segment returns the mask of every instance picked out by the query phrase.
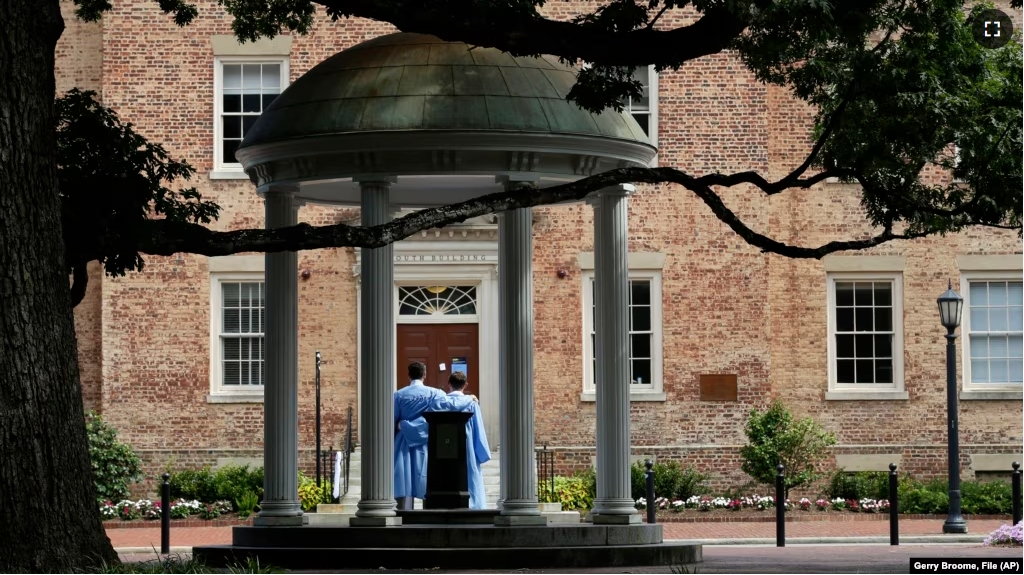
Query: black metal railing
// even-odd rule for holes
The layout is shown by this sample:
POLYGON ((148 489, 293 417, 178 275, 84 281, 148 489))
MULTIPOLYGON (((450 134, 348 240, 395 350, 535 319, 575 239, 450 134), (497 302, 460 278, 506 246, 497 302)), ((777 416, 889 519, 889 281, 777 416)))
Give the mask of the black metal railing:
POLYGON ((536 457, 538 480, 537 484, 538 488, 538 500, 541 502, 556 502, 555 485, 554 462, 554 452, 548 450, 545 444, 542 449, 536 450, 536 457))
POLYGON ((344 441, 344 445, 340 451, 320 450, 317 460, 318 485, 324 485, 331 484, 333 493, 334 474, 337 455, 342 457, 340 477, 337 481, 341 483, 338 497, 332 497, 332 501, 336 503, 348 493, 350 484, 351 455, 354 451, 352 420, 353 413, 351 405, 347 408, 344 441), (322 482, 320 475, 323 471, 322 482))
POLYGON ((347 407, 345 441, 343 453, 343 466, 342 475, 343 482, 339 497, 343 497, 348 493, 350 483, 349 479, 351 463, 351 455, 354 450, 353 440, 352 419, 353 411, 351 405, 347 407))

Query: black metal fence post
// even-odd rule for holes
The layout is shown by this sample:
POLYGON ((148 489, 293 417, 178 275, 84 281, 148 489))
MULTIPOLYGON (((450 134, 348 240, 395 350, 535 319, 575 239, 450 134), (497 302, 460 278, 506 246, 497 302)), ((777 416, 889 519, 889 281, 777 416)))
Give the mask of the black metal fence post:
POLYGON ((889 464, 889 484, 888 488, 889 494, 889 499, 890 545, 895 546, 899 546, 899 530, 898 523, 899 519, 898 502, 898 481, 897 466, 894 462, 889 464))
POLYGON ((655 473, 653 470, 653 461, 648 459, 645 463, 646 470, 645 474, 646 484, 646 495, 647 523, 652 524, 656 523, 656 513, 657 507, 655 499, 655 473))
POLYGON ((1015 461, 1012 464, 1013 471, 1011 481, 1011 488, 1013 501, 1012 506, 1012 515, 1013 525, 1019 524, 1022 520, 1022 475, 1019 462, 1015 461))
POLYGON ((316 446, 316 476, 317 488, 321 487, 322 468, 321 465, 321 388, 321 352, 315 351, 315 424, 316 446))
POLYGON ((785 488, 784 465, 780 464, 777 467, 775 504, 776 508, 776 531, 777 547, 785 547, 785 488))
POLYGON ((170 473, 163 473, 163 482, 161 486, 161 553, 166 555, 170 553, 170 509, 171 505, 170 500, 170 473))

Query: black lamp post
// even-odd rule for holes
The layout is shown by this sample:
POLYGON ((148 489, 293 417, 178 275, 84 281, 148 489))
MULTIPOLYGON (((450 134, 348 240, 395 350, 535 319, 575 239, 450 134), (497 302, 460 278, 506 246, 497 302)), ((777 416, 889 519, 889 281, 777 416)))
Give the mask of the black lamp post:
POLYGON ((942 324, 947 330, 947 394, 949 499, 948 515, 943 525, 943 533, 967 533, 967 525, 961 514, 960 468, 957 391, 956 376, 956 328, 960 325, 963 308, 963 298, 953 290, 950 280, 948 290, 937 299, 942 324))

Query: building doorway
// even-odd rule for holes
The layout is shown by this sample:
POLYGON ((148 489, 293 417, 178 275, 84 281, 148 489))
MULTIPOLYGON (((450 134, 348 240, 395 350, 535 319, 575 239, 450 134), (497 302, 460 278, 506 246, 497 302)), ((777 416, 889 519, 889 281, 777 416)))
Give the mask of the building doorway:
POLYGON ((409 383, 406 373, 407 367, 411 362, 420 361, 428 367, 424 384, 443 389, 451 373, 462 370, 467 376, 468 382, 465 393, 474 394, 484 402, 480 388, 478 350, 479 337, 477 324, 443 324, 397 324, 397 360, 398 388, 406 387, 409 383))

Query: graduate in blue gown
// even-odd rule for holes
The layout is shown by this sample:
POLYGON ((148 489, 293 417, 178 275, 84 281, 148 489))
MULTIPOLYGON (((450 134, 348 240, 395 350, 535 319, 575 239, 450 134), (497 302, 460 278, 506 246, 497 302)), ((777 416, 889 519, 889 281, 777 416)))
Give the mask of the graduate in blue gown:
POLYGON ((394 416, 396 423, 396 433, 394 439, 394 493, 399 509, 413 509, 413 498, 424 499, 426 490, 426 462, 427 456, 426 431, 426 422, 421 416, 424 411, 446 410, 448 403, 446 394, 439 389, 424 385, 423 381, 427 367, 422 362, 414 362, 408 366, 410 385, 394 392, 394 416), (412 426, 407 424, 412 421, 416 421, 412 426))
POLYGON ((449 411, 471 411, 473 415, 466 424, 467 450, 468 489, 470 493, 470 509, 484 509, 486 504, 486 496, 481 469, 482 465, 491 459, 490 449, 485 430, 480 406, 476 398, 463 393, 467 383, 466 374, 457 371, 451 374, 448 383, 449 393, 447 397, 450 404, 449 411))

